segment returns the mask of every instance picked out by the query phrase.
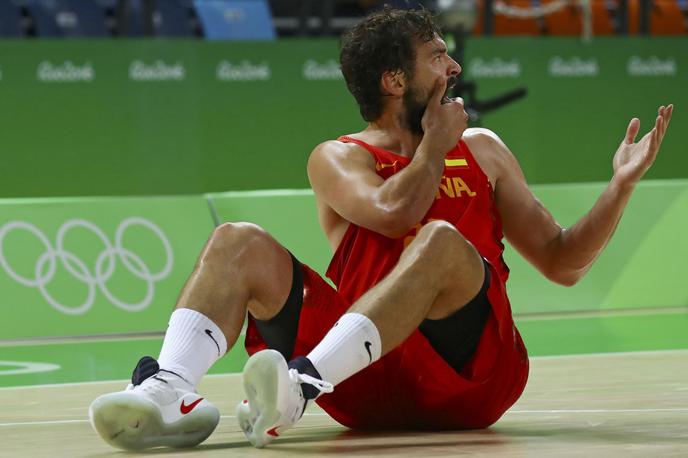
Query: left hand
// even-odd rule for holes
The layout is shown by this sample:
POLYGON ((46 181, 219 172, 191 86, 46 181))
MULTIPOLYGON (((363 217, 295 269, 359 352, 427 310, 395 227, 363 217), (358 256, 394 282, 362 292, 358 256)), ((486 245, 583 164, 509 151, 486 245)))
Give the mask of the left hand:
POLYGON ((614 178, 620 185, 634 186, 642 177, 654 162, 670 121, 673 111, 673 104, 667 107, 661 106, 658 110, 658 115, 653 129, 641 138, 640 142, 634 143, 640 127, 640 120, 634 117, 629 124, 625 138, 615 154, 613 161, 614 178))

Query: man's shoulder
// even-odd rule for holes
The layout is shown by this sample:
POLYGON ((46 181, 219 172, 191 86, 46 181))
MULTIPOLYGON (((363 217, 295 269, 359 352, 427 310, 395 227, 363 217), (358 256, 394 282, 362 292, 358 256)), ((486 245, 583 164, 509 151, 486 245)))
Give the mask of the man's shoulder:
POLYGON ((333 168, 340 169, 357 165, 374 169, 375 159, 361 146, 352 142, 346 142, 339 139, 325 141, 316 146, 311 153, 308 160, 308 166, 309 174, 315 172, 333 168))
POLYGON ((496 159, 511 160, 513 155, 505 143, 496 133, 489 129, 483 128, 468 128, 463 134, 462 139, 476 158, 479 157, 487 157, 496 159))
POLYGON ((485 128, 468 128, 463 134, 462 139, 469 149, 475 159, 494 185, 498 180, 509 168, 509 164, 515 159, 507 147, 497 134, 490 130, 485 128))
POLYGON ((462 139, 469 147, 474 146, 478 149, 482 149, 487 148, 492 149, 499 144, 504 144, 496 133, 489 129, 480 127, 475 127, 466 129, 463 134, 462 139))
POLYGON ((370 158, 370 154, 360 145, 353 142, 347 142, 341 137, 339 138, 325 141, 317 145, 313 150, 311 154, 311 160, 318 158, 324 159, 326 157, 331 160, 348 160, 358 158, 370 158))

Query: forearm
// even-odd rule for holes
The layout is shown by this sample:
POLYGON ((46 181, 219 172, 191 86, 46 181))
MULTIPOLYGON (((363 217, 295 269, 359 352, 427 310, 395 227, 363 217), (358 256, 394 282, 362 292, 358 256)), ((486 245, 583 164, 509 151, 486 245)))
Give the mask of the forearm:
POLYGON ((386 180, 379 190, 381 205, 389 209, 390 213, 394 214, 399 226, 399 230, 402 234, 422 219, 429 209, 435 199, 440 181, 444 170, 444 160, 438 158, 438 154, 421 142, 410 164, 402 170, 386 180))
POLYGON ((568 229, 562 229, 557 239, 553 243, 550 252, 550 259, 552 259, 551 276, 555 278, 561 283, 571 285, 578 281, 589 269, 608 243, 619 222, 633 190, 633 186, 619 184, 618 180, 612 179, 589 212, 568 229))

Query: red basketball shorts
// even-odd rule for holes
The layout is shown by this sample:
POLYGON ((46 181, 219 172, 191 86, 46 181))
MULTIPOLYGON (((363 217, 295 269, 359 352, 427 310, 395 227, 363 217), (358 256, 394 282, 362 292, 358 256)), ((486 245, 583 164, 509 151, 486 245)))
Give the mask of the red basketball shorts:
MULTIPOLYGON (((527 354, 519 333, 513 323, 504 286, 495 270, 491 267, 492 279, 487 293, 492 310, 474 355, 459 373, 447 364, 420 332, 416 331, 398 347, 370 366, 336 386, 334 392, 320 396, 316 402, 338 422, 350 428, 365 429, 414 429, 439 430, 483 428, 495 423, 520 396, 526 384, 528 373, 527 354), (494 313, 495 310, 507 310, 509 313, 494 313)), ((321 340, 338 319, 351 306, 333 288, 308 266, 302 265, 304 293, 295 345, 292 357, 308 354, 321 340)), ((246 336, 246 350, 251 354, 267 348, 257 329, 254 321, 250 318, 246 336)))

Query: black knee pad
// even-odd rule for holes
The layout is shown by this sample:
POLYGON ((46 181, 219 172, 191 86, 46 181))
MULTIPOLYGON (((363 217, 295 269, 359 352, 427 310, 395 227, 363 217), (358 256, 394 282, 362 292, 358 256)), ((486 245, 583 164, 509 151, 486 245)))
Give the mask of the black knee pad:
POLYGON ((462 308, 448 317, 438 320, 425 319, 418 328, 428 340, 437 353, 453 368, 459 373, 476 351, 491 309, 487 296, 487 291, 490 285, 491 275, 488 264, 483 258, 484 268, 484 279, 482 287, 476 296, 462 308))
POLYGON ((283 307, 274 317, 269 320, 259 320, 254 318, 255 323, 259 333, 269 348, 277 350, 283 355, 286 360, 290 359, 294 349, 303 297, 303 276, 300 262, 290 253, 292 259, 293 273, 292 286, 288 297, 283 307))

